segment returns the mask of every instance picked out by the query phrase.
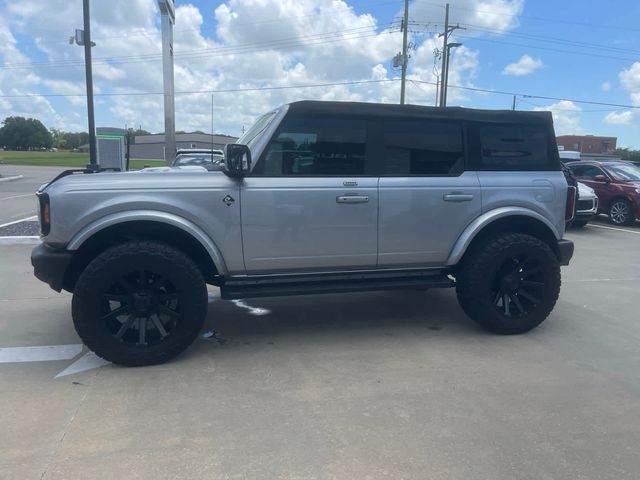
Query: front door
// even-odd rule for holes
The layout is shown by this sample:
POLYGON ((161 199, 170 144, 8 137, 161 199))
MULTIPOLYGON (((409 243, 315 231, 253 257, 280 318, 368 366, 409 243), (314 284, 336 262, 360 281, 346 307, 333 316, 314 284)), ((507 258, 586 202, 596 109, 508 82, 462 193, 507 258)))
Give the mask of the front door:
POLYGON ((285 118, 256 164, 251 174, 244 179, 240 192, 244 259, 247 273, 262 273, 347 270, 375 267, 377 258, 378 196, 378 177, 369 173, 366 121, 361 119, 338 117, 289 117, 285 118))

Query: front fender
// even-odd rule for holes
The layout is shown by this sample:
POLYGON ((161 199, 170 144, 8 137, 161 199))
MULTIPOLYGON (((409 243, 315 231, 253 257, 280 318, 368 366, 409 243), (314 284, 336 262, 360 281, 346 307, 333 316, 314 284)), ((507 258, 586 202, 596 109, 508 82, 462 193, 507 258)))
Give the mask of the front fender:
POLYGON ((178 228, 189 234, 199 242, 207 252, 216 267, 219 274, 226 275, 228 271, 225 263, 219 249, 211 239, 202 229, 192 222, 180 216, 164 212, 149 210, 135 210, 130 211, 114 213, 100 218, 87 225, 77 233, 73 237, 66 246, 67 250, 73 251, 79 249, 82 244, 96 233, 108 227, 125 222, 138 221, 152 221, 167 224, 178 228))
POLYGON ((457 240, 452 249, 446 263, 447 266, 452 266, 458 263, 477 234, 494 221, 511 216, 524 216, 532 218, 541 222, 551 231, 557 240, 561 239, 561 234, 549 220, 540 214, 532 210, 522 207, 500 207, 483 214, 470 223, 457 240))

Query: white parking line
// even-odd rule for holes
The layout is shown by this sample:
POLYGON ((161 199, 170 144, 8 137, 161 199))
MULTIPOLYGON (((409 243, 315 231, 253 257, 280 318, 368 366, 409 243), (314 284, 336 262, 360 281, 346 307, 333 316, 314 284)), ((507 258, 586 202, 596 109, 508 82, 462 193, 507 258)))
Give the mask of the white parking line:
POLYGON ((6 200, 20 198, 31 197, 35 197, 35 195, 36 194, 32 193, 31 194, 17 195, 6 197, 0 198, 0 200, 6 200))
POLYGON ((600 225, 598 225, 590 223, 588 227, 593 227, 618 231, 640 235, 640 231, 629 230, 620 228, 611 227, 600 225))
POLYGON ((83 346, 80 344, 73 344, 69 345, 34 346, 26 347, 18 347, 0 348, 0 363, 15 363, 30 362, 51 361, 66 360, 76 357, 82 350, 83 346))
POLYGON ((112 363, 103 359, 92 352, 88 352, 54 377, 57 378, 82 372, 101 367, 112 363))
POLYGON ((33 215, 33 216, 28 217, 13 221, 3 224, 0 225, 0 228, 12 225, 25 221, 33 221, 38 219, 37 215, 33 215))
POLYGON ((39 236, 0 236, 0 246, 15 245, 36 245, 42 242, 39 236))

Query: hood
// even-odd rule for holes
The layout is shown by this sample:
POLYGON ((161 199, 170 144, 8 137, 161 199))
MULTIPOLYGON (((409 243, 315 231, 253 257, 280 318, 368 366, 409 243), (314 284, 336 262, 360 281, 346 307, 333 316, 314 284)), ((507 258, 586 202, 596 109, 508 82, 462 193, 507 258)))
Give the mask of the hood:
POLYGON ((143 169, 138 171, 85 173, 78 171, 60 177, 49 182, 45 188, 47 193, 51 194, 62 193, 101 191, 108 190, 115 192, 125 192, 151 190, 199 188, 213 188, 227 184, 229 179, 222 171, 208 171, 206 168, 199 166, 167 167, 163 166, 143 169))

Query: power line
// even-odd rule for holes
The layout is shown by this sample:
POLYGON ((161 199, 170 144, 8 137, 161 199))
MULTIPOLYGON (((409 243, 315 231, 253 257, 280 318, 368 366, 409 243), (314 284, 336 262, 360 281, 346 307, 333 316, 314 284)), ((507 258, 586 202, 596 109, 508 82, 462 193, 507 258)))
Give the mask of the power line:
MULTIPOLYGON (((245 44, 204 49, 189 50, 175 53, 175 58, 192 59, 233 55, 278 49, 285 49, 321 45, 394 33, 395 29, 372 33, 370 27, 359 27, 353 29, 296 37, 291 37, 265 42, 245 44)), ((120 64, 154 62, 162 60, 161 54, 146 54, 125 56, 103 57, 94 59, 94 64, 106 64, 111 65, 115 63, 120 64)), ((71 60, 67 61, 30 63, 0 65, 0 69, 60 68, 84 66, 84 62, 80 60, 71 60)), ((394 28, 390 22, 386 27, 394 28)))
MULTIPOLYGON (((640 109, 640 106, 611 103, 576 99, 526 94, 517 92, 513 92, 473 87, 454 85, 449 85, 449 88, 453 88, 471 91, 504 95, 513 96, 515 95, 519 97, 556 101, 569 101, 575 103, 616 107, 630 109, 640 109)), ((436 83, 434 82, 412 79, 413 82, 432 85, 436 85, 436 83)))
MULTIPOLYGON (((234 93, 245 92, 313 88, 331 86, 354 85, 375 84, 393 82, 400 82, 399 78, 391 79, 363 80, 282 86, 272 86, 193 91, 176 91, 176 95, 227 93, 234 93)), ((640 109, 640 106, 577 99, 529 94, 523 93, 457 85, 451 85, 447 87, 463 90, 511 96, 517 96, 521 98, 557 101, 569 101, 574 103, 614 107, 626 109, 640 109)), ((67 97, 84 97, 85 93, 77 94, 46 94, 33 93, 29 94, 9 95, 0 95, 0 98, 4 98, 67 97)), ((115 96, 140 96, 163 95, 163 92, 116 92, 112 93, 98 93, 94 96, 110 97, 115 96)), ((426 84, 436 86, 435 82, 413 79, 407 79, 416 84, 426 84)))
MULTIPOLYGON (((231 93, 258 91, 279 90, 333 86, 370 84, 400 81, 397 79, 379 79, 377 80, 366 80, 309 84, 281 86, 274 86, 239 88, 211 90, 187 91, 176 91, 175 94, 198 94, 231 93)), ((77 97, 84 97, 85 93, 79 94, 48 94, 32 93, 30 94, 0 95, 0 98, 17 98, 56 97, 68 98, 77 97)), ((110 97, 113 96, 141 96, 164 95, 164 92, 114 92, 110 93, 95 93, 94 96, 110 97)))

